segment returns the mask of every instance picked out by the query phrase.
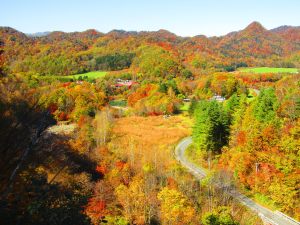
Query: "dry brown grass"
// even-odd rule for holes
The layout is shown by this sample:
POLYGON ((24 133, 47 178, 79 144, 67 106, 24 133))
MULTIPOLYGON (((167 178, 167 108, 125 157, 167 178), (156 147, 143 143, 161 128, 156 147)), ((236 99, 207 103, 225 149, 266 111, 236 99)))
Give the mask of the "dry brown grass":
POLYGON ((173 116, 166 119, 161 116, 149 117, 143 117, 133 116, 118 119, 115 123, 113 130, 113 138, 111 143, 111 147, 120 153, 132 164, 136 166, 142 166, 149 163, 156 166, 162 166, 164 167, 168 165, 172 162, 172 158, 173 150, 179 140, 191 134, 191 122, 189 118, 181 116, 173 116))

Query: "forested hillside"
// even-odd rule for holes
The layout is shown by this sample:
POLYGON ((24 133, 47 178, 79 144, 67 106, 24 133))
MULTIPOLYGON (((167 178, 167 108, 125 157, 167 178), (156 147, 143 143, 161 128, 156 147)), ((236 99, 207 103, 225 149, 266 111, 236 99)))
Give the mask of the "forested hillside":
MULTIPOLYGON (((300 27, 290 27, 279 29, 267 30, 257 22, 253 22, 243 30, 237 32, 233 32, 221 37, 214 37, 208 38, 204 36, 186 37, 181 37, 164 30, 153 32, 129 32, 117 30, 104 34, 94 30, 89 30, 82 32, 67 33, 61 32, 52 32, 42 37, 31 37, 9 27, 0 28, 1 38, 4 44, 6 64, 8 70, 13 72, 37 75, 69 75, 98 70, 108 70, 113 71, 128 68, 140 68, 143 75, 145 71, 138 65, 141 60, 145 63, 152 63, 141 58, 160 50, 163 58, 168 54, 170 59, 177 58, 172 62, 168 62, 170 68, 158 68, 162 69, 172 69, 172 63, 179 69, 185 67, 198 73, 204 70, 211 69, 219 71, 227 71, 234 70, 238 67, 253 66, 299 67, 299 60, 297 56, 300 50, 300 27), (140 54, 141 50, 145 53, 140 54)), ((167 71, 175 75, 178 71, 167 71)))
POLYGON ((25 34, 9 27, 0 27, 0 220, 0 224, 120 224, 144 224, 259 225, 263 223, 258 212, 252 211, 226 192, 229 188, 235 188, 265 207, 279 211, 299 220, 300 214, 300 27, 283 26, 269 31, 255 21, 242 30, 218 37, 208 37, 201 35, 193 37, 181 37, 164 30, 153 32, 130 32, 115 30, 108 33, 101 33, 95 30, 67 33, 57 31, 35 36, 25 34), (204 179, 198 180, 175 159, 174 150, 179 141, 188 136, 193 136, 193 145, 189 146, 186 154, 190 161, 202 167, 209 175, 204 179))

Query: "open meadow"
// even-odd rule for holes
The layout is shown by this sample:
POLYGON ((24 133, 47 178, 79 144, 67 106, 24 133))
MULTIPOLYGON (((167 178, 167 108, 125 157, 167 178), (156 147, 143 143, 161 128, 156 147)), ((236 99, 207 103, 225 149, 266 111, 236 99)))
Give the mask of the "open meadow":
POLYGON ((135 165, 140 167, 144 164, 150 163, 155 161, 155 156, 160 163, 172 162, 172 151, 179 140, 187 136, 191 135, 192 120, 188 117, 180 116, 173 116, 166 118, 162 116, 148 117, 143 117, 133 116, 131 117, 126 117, 117 119, 114 125, 112 143, 117 149, 123 149, 123 154, 130 157, 130 154, 135 154, 135 165))
POLYGON ((102 71, 93 71, 91 72, 87 72, 87 73, 71 75, 63 76, 64 75, 39 76, 37 77, 39 80, 48 81, 58 80, 62 82, 66 82, 83 80, 86 81, 91 82, 98 78, 104 77, 107 73, 108 72, 102 71))
POLYGON ((256 67, 252 68, 243 68, 239 70, 240 72, 255 73, 298 73, 298 69, 296 68, 281 68, 265 67, 256 67))

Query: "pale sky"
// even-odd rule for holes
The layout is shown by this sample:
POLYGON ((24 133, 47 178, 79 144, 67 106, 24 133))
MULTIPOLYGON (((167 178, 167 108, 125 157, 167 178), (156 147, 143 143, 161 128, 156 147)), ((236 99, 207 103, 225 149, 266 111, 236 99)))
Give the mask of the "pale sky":
POLYGON ((83 31, 92 28, 102 32, 108 32, 114 29, 121 29, 129 31, 155 31, 161 29, 165 29, 182 36, 192 36, 201 34, 209 36, 222 35, 245 28, 250 23, 254 21, 258 21, 268 29, 274 28, 283 25, 289 25, 300 26, 300 0, 146 0, 33 0, 0 0, 1 11, 0 16, 0 26, 9 26, 25 33, 29 33, 58 30, 67 32, 76 31, 83 31))

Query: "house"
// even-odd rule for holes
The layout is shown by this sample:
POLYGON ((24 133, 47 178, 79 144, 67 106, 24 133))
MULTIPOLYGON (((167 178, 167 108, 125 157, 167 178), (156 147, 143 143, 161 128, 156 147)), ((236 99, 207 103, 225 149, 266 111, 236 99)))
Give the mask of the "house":
POLYGON ((131 80, 127 80, 117 79, 115 85, 113 86, 118 87, 125 87, 123 86, 130 88, 131 88, 132 85, 137 84, 139 83, 136 82, 131 80))
POLYGON ((210 99, 211 101, 215 100, 219 102, 222 102, 226 100, 226 98, 222 96, 218 95, 215 95, 210 99))

